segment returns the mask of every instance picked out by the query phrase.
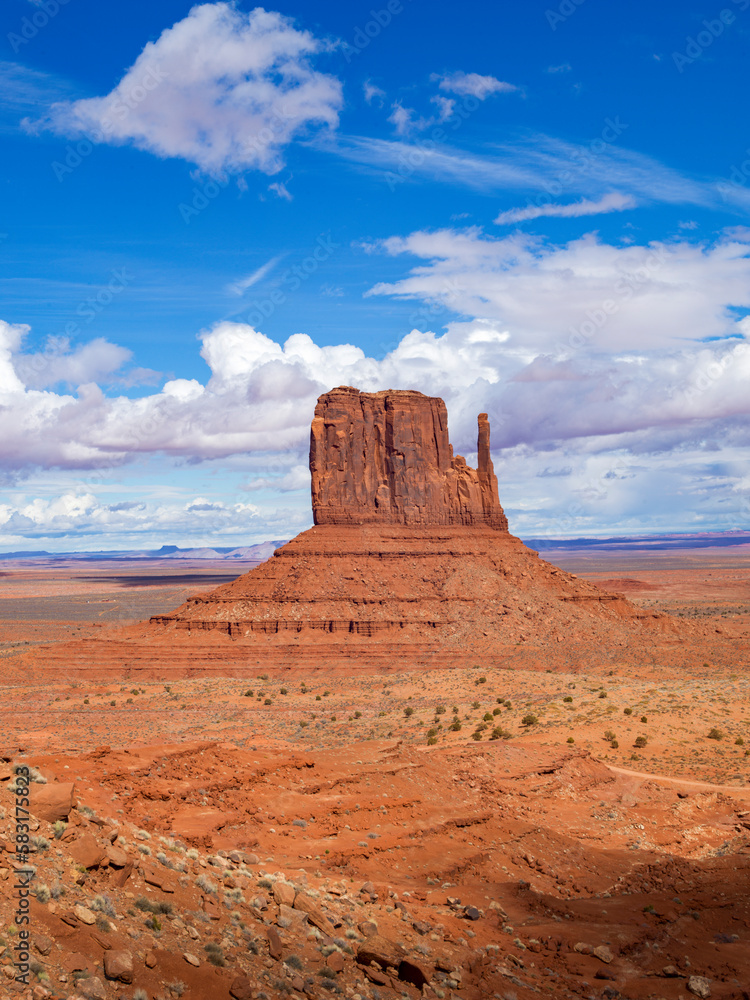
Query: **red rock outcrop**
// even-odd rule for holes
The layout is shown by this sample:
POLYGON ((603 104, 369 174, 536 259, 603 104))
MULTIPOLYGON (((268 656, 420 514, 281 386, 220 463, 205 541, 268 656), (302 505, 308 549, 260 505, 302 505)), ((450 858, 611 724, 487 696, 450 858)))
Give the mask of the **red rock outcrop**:
POLYGON ((379 523, 413 525, 486 525, 503 530, 509 526, 499 501, 497 480, 490 455, 488 414, 479 414, 478 470, 471 469, 461 455, 454 455, 449 441, 446 406, 442 399, 406 389, 366 393, 351 387, 339 387, 319 397, 311 427, 310 454, 313 514, 315 525, 379 523))
POLYGON ((553 567, 508 532, 490 454, 487 414, 479 415, 478 470, 470 469, 462 457, 452 455, 444 401, 412 391, 363 392, 343 386, 320 397, 312 424, 310 458, 315 526, 278 549, 269 561, 208 594, 193 597, 172 614, 152 617, 152 625, 198 637, 224 636, 265 649, 303 638, 307 643, 375 648, 443 655, 450 650, 491 649, 527 641, 560 642, 572 630, 595 643, 609 639, 620 646, 647 621, 654 623, 658 616, 553 567))

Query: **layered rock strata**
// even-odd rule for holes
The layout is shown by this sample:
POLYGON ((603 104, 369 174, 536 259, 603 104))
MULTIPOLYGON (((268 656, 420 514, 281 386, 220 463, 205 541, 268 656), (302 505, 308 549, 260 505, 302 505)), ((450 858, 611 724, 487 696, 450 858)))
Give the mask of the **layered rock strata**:
POLYGON ((478 469, 471 469, 461 455, 454 456, 448 435, 447 413, 444 400, 414 391, 389 390, 367 394, 351 387, 339 387, 319 397, 311 429, 310 447, 313 517, 316 525, 330 524, 485 525, 507 531, 508 524, 498 497, 498 486, 490 454, 488 414, 479 414, 478 469))
POLYGON ((310 454, 314 526, 274 552, 269 561, 208 594, 196 596, 171 615, 154 617, 152 623, 175 634, 222 635, 253 644, 278 643, 280 648, 303 636, 309 643, 347 644, 442 651, 514 646, 523 641, 562 641, 572 632, 595 643, 608 638, 621 646, 644 623, 658 617, 548 564, 508 532, 490 454, 489 424, 485 413, 479 416, 477 471, 451 452, 444 401, 412 391, 363 392, 342 386, 320 397, 312 424, 310 454))

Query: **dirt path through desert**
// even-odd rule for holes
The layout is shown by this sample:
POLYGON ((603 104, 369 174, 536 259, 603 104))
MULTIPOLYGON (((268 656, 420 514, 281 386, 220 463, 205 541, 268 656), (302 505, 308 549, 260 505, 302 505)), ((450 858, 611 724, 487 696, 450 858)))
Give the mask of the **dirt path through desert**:
POLYGON ((610 765, 606 765, 610 771, 618 774, 684 786, 697 790, 722 792, 729 793, 738 798, 750 798, 750 790, 747 786, 715 784, 643 772, 626 769, 610 765))

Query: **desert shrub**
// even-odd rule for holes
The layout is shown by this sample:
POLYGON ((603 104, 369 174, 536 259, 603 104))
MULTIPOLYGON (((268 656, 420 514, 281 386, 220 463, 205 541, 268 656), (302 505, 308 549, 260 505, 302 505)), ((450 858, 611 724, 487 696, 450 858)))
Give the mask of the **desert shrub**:
POLYGON ((301 959, 297 955, 293 954, 285 958, 285 964, 291 968, 297 971, 301 971, 304 967, 301 959))
POLYGON ((496 716, 500 714, 501 714, 501 710, 499 707, 495 707, 492 712, 492 716, 496 716))
POLYGON ((109 920, 103 914, 99 914, 96 919, 96 925, 97 929, 103 932, 107 933, 111 931, 111 928, 109 920))
POLYGON ((404 710, 404 714, 407 718, 411 717, 414 713, 414 708, 410 706, 407 706, 404 710))
POLYGON ((713 727, 708 734, 708 738, 719 741, 723 739, 725 734, 719 728, 713 727))
POLYGON ((215 895, 217 894, 217 887, 208 876, 204 874, 200 874, 196 879, 196 885, 205 892, 215 895))
POLYGON ((566 703, 572 703, 573 699, 572 696, 567 696, 563 697, 563 702, 566 703))
POLYGON ((438 741, 436 737, 432 736, 433 737, 428 737, 427 741, 427 745, 436 745, 438 741))
POLYGON ((500 726, 496 726, 492 731, 490 736, 490 740, 507 739, 511 738, 511 733, 507 730, 500 726))
POLYGON ((521 720, 521 724, 527 727, 534 725, 538 722, 537 716, 532 713, 527 713, 521 720))
POLYGON ((619 747, 619 743, 617 739, 610 740, 610 744, 613 749, 618 749, 619 747))
POLYGON ((475 701, 472 703, 472 707, 475 711, 476 710, 480 708, 480 703, 479 701, 475 701))
POLYGON ((112 903, 106 895, 97 895, 90 904, 90 909, 103 914, 109 917, 116 918, 116 910, 112 903))
POLYGON ((436 736, 438 732, 437 728, 431 727, 427 732, 427 737, 430 738, 436 736))
POLYGON ((435 709, 435 713, 436 715, 440 715, 445 714, 446 710, 446 706, 441 704, 438 704, 435 709))
POLYGON ((61 820, 57 820, 53 825, 53 831, 55 839, 60 839, 67 828, 67 823, 61 820))
POLYGON ((272 699, 268 698, 267 697, 264 701, 264 705, 271 705, 273 704, 272 699))
POLYGON ((615 733, 611 730, 607 730, 604 734, 604 739, 611 742, 611 741, 615 739, 615 733))
POLYGON ((247 689, 244 693, 243 697, 254 697, 254 690, 252 689, 247 689))
POLYGON ((642 748, 646 746, 648 741, 647 737, 643 735, 639 735, 634 742, 634 746, 638 748, 642 748))
POLYGON ((624 710, 624 714, 629 716, 633 714, 633 709, 628 707, 627 706, 624 710))
POLYGON ((641 723, 645 724, 649 721, 648 720, 647 716, 643 715, 640 719, 641 723))
POLYGON ((569 744, 573 744, 575 743, 575 739, 571 736, 567 738, 567 743, 569 744))
POLYGON ((204 949, 207 953, 207 958, 208 962, 217 967, 225 967, 226 964, 221 947, 216 942, 208 942, 204 947, 204 949))
POLYGON ((607 692, 605 691, 600 691, 599 695, 597 696, 601 699, 607 698, 607 692))
POLYGON ((462 726, 460 721, 457 717, 453 722, 448 728, 452 731, 456 732, 461 730, 462 726))
POLYGON ((485 676, 481 676, 475 681, 475 685, 479 685, 484 684, 487 682, 487 678, 485 676))
POLYGON ((483 716, 483 720, 486 721, 492 721, 493 717, 492 713, 488 712, 486 712, 483 716))
POLYGON ((356 712, 355 710, 354 717, 356 719, 358 719, 362 717, 362 712, 358 710, 356 712))
POLYGON ((48 886, 44 884, 41 884, 36 887, 35 893, 37 900, 41 903, 45 903, 49 901, 51 897, 51 892, 48 886))
POLYGON ((286 695, 289 693, 288 692, 287 688, 283 687, 282 686, 279 693, 282 695, 286 695))
POLYGON ((480 741, 482 739, 482 735, 481 731, 476 731, 471 734, 471 738, 476 741, 480 741))
POLYGON ((735 745, 739 746, 743 746, 744 744, 744 739, 740 736, 735 739, 735 745))

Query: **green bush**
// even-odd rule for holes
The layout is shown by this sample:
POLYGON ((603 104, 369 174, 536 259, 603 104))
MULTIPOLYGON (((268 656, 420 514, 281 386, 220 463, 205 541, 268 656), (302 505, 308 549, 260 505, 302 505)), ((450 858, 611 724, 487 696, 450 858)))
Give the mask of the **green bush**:
POLYGON ((713 727, 708 734, 708 738, 719 741, 723 739, 725 734, 719 728, 713 727))
POLYGON ((563 698, 563 702, 566 703, 572 703, 573 700, 572 696, 568 695, 563 698))
POLYGON ((634 746, 638 748, 642 748, 647 745, 648 739, 645 735, 639 735, 634 742, 634 746))
POLYGON ((532 713, 527 713, 521 720, 521 725, 528 727, 537 724, 538 720, 537 716, 532 713))
POLYGON ((490 736, 490 740, 506 739, 510 739, 512 734, 507 730, 500 726, 496 726, 492 731, 490 736))

